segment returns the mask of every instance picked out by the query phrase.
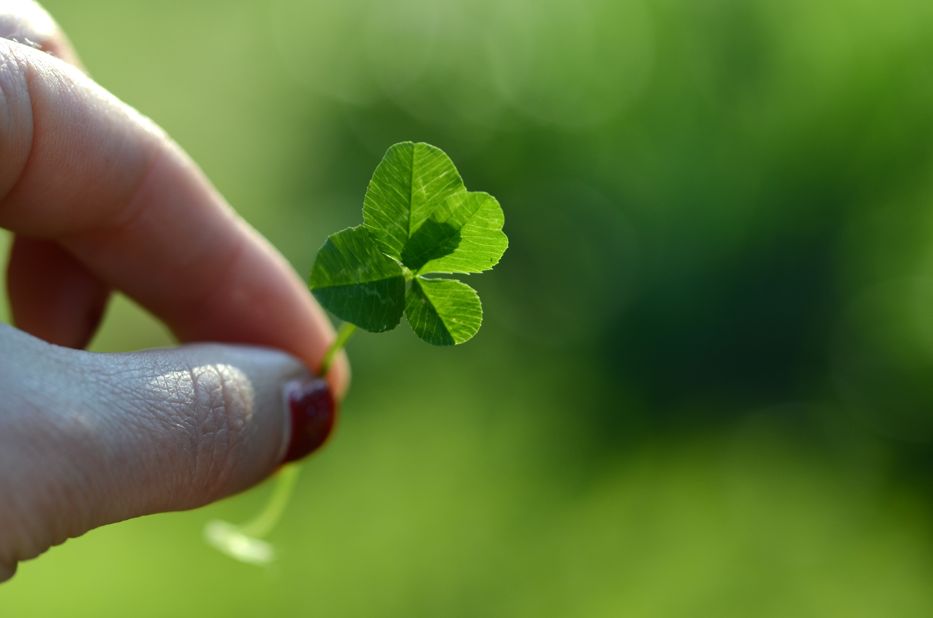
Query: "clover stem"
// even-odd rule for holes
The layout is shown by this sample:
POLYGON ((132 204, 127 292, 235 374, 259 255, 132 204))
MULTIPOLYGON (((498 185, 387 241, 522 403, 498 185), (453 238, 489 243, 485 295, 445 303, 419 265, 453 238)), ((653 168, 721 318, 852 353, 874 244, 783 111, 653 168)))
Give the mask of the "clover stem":
POLYGON ((277 474, 273 491, 262 511, 253 520, 238 526, 240 532, 251 537, 265 537, 276 527, 288 503, 296 482, 300 469, 296 464, 284 465, 277 474))
MULTIPOLYGON (((293 493, 299 473, 299 465, 289 464, 282 467, 275 476, 272 493, 259 514, 244 524, 236 525, 221 521, 210 521, 204 530, 207 541, 226 554, 243 562, 262 565, 272 562, 275 558, 275 548, 262 538, 268 536, 278 524, 293 493)), ((325 352, 318 374, 321 378, 326 376, 337 354, 356 330, 356 326, 348 322, 344 322, 338 331, 337 336, 325 352)))
POLYGON ((343 322, 339 329, 336 338, 327 349, 323 357, 319 371, 319 375, 322 377, 326 376, 337 354, 345 345, 348 340, 356 330, 356 326, 349 322, 343 322))
POLYGON ((205 539, 218 550, 241 562, 263 566, 272 563, 276 557, 275 547, 265 539, 277 526, 293 493, 300 469, 297 464, 289 464, 282 467, 275 476, 272 492, 261 511, 253 519, 239 525, 219 520, 209 521, 204 530, 205 539))

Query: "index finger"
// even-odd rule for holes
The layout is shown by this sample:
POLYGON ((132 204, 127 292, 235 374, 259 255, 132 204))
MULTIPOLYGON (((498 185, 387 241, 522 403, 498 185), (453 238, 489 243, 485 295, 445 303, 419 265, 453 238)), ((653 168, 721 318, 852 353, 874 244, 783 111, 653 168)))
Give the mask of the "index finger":
MULTIPOLYGON (((0 226, 31 237, 55 240, 99 278, 127 294, 164 321, 180 339, 236 342, 275 347, 291 353, 315 368, 334 334, 325 316, 280 254, 237 216, 184 152, 150 121, 111 95, 75 68, 45 54, 13 42, 0 40, 0 226)), ((338 390, 344 386, 347 366, 340 364, 333 375, 338 390)))

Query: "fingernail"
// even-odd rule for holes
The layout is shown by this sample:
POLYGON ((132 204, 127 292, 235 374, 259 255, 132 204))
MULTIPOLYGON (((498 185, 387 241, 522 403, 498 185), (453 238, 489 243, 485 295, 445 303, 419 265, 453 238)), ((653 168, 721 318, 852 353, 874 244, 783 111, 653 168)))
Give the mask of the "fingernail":
POLYGON ((285 395, 291 421, 291 435, 283 463, 302 459, 323 445, 332 431, 336 419, 337 405, 327 380, 320 378, 289 382, 285 388, 285 395))

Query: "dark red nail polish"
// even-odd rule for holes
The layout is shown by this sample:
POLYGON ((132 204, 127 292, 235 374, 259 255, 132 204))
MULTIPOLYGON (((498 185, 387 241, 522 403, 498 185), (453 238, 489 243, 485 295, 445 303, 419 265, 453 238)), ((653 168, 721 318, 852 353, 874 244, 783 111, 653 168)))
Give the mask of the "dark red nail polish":
POLYGON ((301 459, 313 452, 325 443, 334 426, 337 413, 337 405, 327 380, 320 378, 314 378, 310 380, 290 383, 286 387, 286 395, 291 421, 291 438, 283 462, 289 462, 301 459))

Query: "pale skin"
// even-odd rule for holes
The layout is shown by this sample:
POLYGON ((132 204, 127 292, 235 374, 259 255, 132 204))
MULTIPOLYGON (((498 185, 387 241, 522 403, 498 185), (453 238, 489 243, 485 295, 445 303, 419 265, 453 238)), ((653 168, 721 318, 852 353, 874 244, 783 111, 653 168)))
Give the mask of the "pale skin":
MULTIPOLYGON (((290 432, 283 396, 284 385, 316 369, 334 333, 301 280, 277 251, 234 212, 191 160, 157 126, 86 76, 71 45, 48 15, 32 1, 0 0, 0 225, 15 235, 8 268, 8 294, 15 327, 0 325, 0 582, 12 576, 18 563, 95 527, 145 514, 193 508, 248 488, 271 474, 282 460, 290 432), (123 292, 166 324, 181 342, 197 342, 170 349, 120 354, 93 354, 83 350, 95 332, 111 292, 123 292)), ((335 392, 344 392, 350 372, 342 356, 327 375, 335 392)))

